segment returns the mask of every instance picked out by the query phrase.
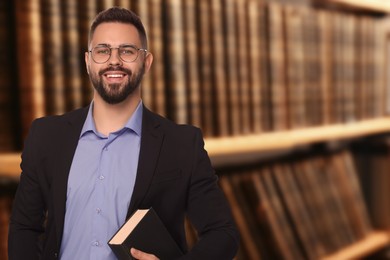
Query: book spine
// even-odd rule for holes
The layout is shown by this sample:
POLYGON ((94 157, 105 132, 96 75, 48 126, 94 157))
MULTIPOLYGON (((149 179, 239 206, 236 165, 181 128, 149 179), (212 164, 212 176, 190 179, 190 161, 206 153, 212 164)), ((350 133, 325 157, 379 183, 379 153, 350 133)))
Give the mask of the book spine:
POLYGON ((167 88, 165 79, 164 74, 165 63, 164 50, 165 46, 163 43, 163 35, 164 29, 162 26, 162 0, 150 0, 150 18, 150 30, 149 35, 150 43, 150 47, 154 55, 153 68, 151 72, 153 88, 154 110, 158 113, 164 116, 167 116, 167 104, 169 100, 167 93, 167 88))
POLYGON ((303 58, 303 68, 304 74, 303 78, 304 84, 304 99, 303 103, 305 108, 303 114, 306 121, 306 126, 317 126, 322 124, 323 118, 322 120, 323 115, 321 109, 322 101, 322 97, 320 89, 320 78, 321 70, 319 56, 320 51, 319 44, 320 40, 319 39, 320 30, 319 26, 317 10, 308 8, 302 8, 300 16, 302 22, 301 26, 302 30, 302 38, 303 58), (308 19, 313 22, 307 23, 308 19))
POLYGON ((229 127, 229 131, 230 135, 240 135, 240 125, 241 123, 240 118, 239 95, 239 87, 238 74, 237 59, 236 55, 237 51, 237 45, 236 20, 236 16, 234 15, 235 1, 231 0, 226 0, 223 7, 224 19, 225 44, 226 68, 227 77, 228 101, 229 127))
POLYGON ((164 18, 166 25, 165 29, 167 33, 166 48, 167 46, 165 59, 171 61, 166 66, 166 72, 168 88, 169 101, 169 113, 174 121, 180 124, 188 123, 187 102, 187 90, 186 92, 184 49, 184 38, 182 4, 183 4, 181 0, 164 0, 165 7, 164 18))
POLYGON ((304 49, 303 36, 304 26, 302 14, 302 11, 296 7, 286 6, 285 12, 286 26, 285 32, 286 44, 286 65, 287 95, 287 102, 289 107, 288 112, 288 116, 290 120, 290 128, 301 128, 305 126, 307 121, 306 112, 306 99, 308 100, 312 98, 312 96, 307 96, 305 92, 305 87, 310 87, 306 84, 304 77, 305 60, 304 59, 304 49))
POLYGON ((287 92, 286 85, 285 62, 285 51, 284 28, 284 8, 281 4, 273 3, 268 4, 269 34, 269 52, 270 74, 270 85, 272 108, 272 126, 274 131, 279 131, 288 129, 289 125, 287 110, 287 92))
MULTIPOLYGON (((153 94, 152 76, 148 73, 146 74, 145 74, 142 80, 141 93, 143 104, 144 104, 150 109, 155 112, 155 106, 154 108, 153 99, 155 98, 153 94)), ((148 36, 149 33, 149 28, 151 28, 150 19, 151 14, 150 13, 150 5, 149 0, 146 0, 138 2, 138 13, 140 18, 143 22, 143 24, 147 33, 148 36)), ((148 51, 152 53, 154 52, 150 48, 150 37, 148 37, 148 51)), ((152 68, 154 67, 152 63, 152 68)))
POLYGON ((215 91, 215 105, 216 131, 216 136, 228 136, 229 134, 228 108, 227 81, 227 74, 225 68, 225 63, 226 63, 223 24, 223 1, 219 0, 214 1, 210 1, 210 14, 211 36, 211 50, 212 70, 213 74, 212 81, 215 91))
POLYGON ((265 33, 262 24, 262 19, 264 19, 263 5, 261 7, 257 0, 249 0, 246 5, 248 16, 248 31, 249 69, 250 71, 248 77, 249 77, 251 106, 250 121, 254 133, 259 133, 263 131, 262 121, 265 114, 261 108, 262 95, 261 90, 265 87, 262 80, 265 76, 262 72, 262 67, 265 65, 261 63, 264 58, 265 49, 264 42, 265 33))
POLYGON ((87 104, 83 102, 83 95, 82 78, 81 74, 84 70, 83 62, 81 63, 80 59, 83 55, 84 52, 80 51, 79 46, 80 41, 78 32, 79 24, 77 13, 78 7, 79 9, 78 1, 74 0, 61 2, 62 22, 63 57, 64 63, 64 80, 66 104, 66 111, 70 111, 87 104))
POLYGON ((215 120, 213 111, 214 106, 213 102, 214 98, 214 92, 212 78, 212 65, 211 34, 210 1, 205 0, 197 1, 197 8, 199 16, 198 17, 198 30, 197 34, 199 35, 197 43, 199 47, 199 56, 198 63, 201 83, 200 88, 201 111, 202 123, 202 129, 206 137, 215 135, 215 120))
POLYGON ((184 32, 185 47, 186 73, 186 83, 187 87, 188 99, 187 109, 189 112, 190 123, 198 127, 202 127, 202 110, 200 90, 201 87, 199 77, 199 56, 198 54, 199 50, 197 28, 197 15, 196 0, 187 0, 183 2, 184 32))
POLYGON ((18 91, 16 87, 18 83, 17 80, 18 76, 17 69, 17 63, 13 57, 16 55, 14 33, 15 28, 13 25, 13 16, 12 3, 8 1, 2 1, 0 4, 0 39, 4 39, 0 45, 0 121, 2 122, 0 125, 0 152, 16 151, 20 146, 18 142, 20 136, 18 118, 19 111, 18 106, 18 91))
POLYGON ((243 0, 241 1, 236 1, 234 6, 235 12, 234 12, 236 19, 235 18, 236 36, 237 41, 236 44, 236 49, 235 53, 238 72, 238 78, 239 86, 238 90, 239 98, 240 134, 248 134, 253 131, 251 128, 250 115, 252 110, 251 109, 250 87, 249 84, 249 69, 248 36, 248 16, 246 6, 248 0, 243 0))
POLYGON ((25 0, 17 0, 15 3, 15 11, 17 34, 17 44, 18 56, 17 58, 18 64, 19 82, 20 104, 22 128, 22 135, 24 139, 27 135, 31 123, 34 119, 45 115, 44 73, 43 56, 41 32, 41 6, 39 0, 23 1, 25 0))
POLYGON ((43 56, 42 60, 44 67, 44 81, 46 102, 46 114, 63 114, 65 111, 65 96, 64 73, 64 68, 63 66, 64 62, 62 54, 63 47, 61 21, 61 8, 59 0, 44 0, 42 3, 42 8, 41 12, 42 18, 42 32, 43 46, 42 44, 43 56))
POLYGON ((275 235, 276 249, 280 254, 283 259, 299 259, 303 258, 303 255, 294 233, 291 227, 291 225, 281 199, 276 188, 276 186, 273 180, 271 171, 269 167, 265 167, 252 173, 252 180, 260 200, 263 205, 258 207, 257 214, 259 218, 264 217, 260 215, 267 215, 268 222, 272 230, 274 237, 275 235))
MULTIPOLYGON (((79 53, 84 54, 89 51, 88 41, 88 37, 89 29, 93 19, 96 14, 97 10, 96 1, 94 0, 86 0, 84 1, 78 1, 78 12, 77 16, 78 16, 79 46, 79 53)), ((88 104, 91 102, 93 95, 93 88, 90 82, 89 76, 84 70, 80 78, 82 86, 82 104, 88 104)), ((79 60, 79 64, 85 64, 84 55, 80 55, 79 60)))

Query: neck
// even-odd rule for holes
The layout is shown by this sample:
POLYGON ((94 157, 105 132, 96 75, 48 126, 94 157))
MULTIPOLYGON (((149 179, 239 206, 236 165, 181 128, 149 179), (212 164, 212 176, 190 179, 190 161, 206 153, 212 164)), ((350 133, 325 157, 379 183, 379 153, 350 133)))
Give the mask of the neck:
POLYGON ((100 96, 95 93, 94 95, 94 99, 93 116, 97 131, 103 135, 107 136, 111 133, 123 128, 126 123, 133 114, 137 107, 141 99, 138 95, 133 96, 129 96, 126 100, 120 103, 116 104, 109 104, 102 100, 100 96))

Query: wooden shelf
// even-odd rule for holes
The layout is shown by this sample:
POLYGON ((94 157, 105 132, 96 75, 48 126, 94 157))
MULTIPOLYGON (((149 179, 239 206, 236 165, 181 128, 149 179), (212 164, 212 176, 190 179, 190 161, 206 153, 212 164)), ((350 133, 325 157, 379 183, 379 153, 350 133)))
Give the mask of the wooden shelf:
POLYGON ((372 12, 385 13, 390 13, 390 1, 386 0, 316 0, 316 2, 325 3, 339 6, 343 6, 354 9, 372 11, 372 12))
POLYGON ((390 132, 390 117, 380 118, 353 122, 346 124, 337 124, 325 126, 313 127, 287 131, 272 132, 254 135, 239 136, 235 137, 211 138, 206 138, 205 143, 205 147, 209 154, 213 163, 219 165, 224 161, 232 159, 234 157, 246 156, 260 153, 290 150, 294 148, 318 142, 342 140, 382 133, 390 132))
POLYGON ((389 246, 390 242, 390 236, 388 232, 384 231, 377 231, 372 233, 365 238, 351 245, 344 248, 337 252, 322 259, 323 260, 334 260, 355 259, 360 259, 373 253, 387 246, 389 246))
POLYGON ((21 172, 20 167, 21 155, 22 154, 14 152, 16 153, 6 153, 0 154, 0 176, 14 179, 18 179, 21 172))
MULTIPOLYGON (((280 153, 301 146, 311 144, 317 142, 332 141, 353 138, 375 134, 390 132, 390 117, 359 121, 347 124, 342 124, 305 128, 296 130, 264 133, 252 135, 218 138, 205 138, 205 147, 209 154, 214 166, 222 166, 227 160, 231 162, 243 160, 239 157, 247 157, 251 155, 257 155, 263 153, 280 153)), ((18 178, 20 174, 20 153, 6 153, 0 155, 0 176, 18 178)))
MULTIPOLYGON (((213 162, 218 158, 224 158, 225 162, 229 156, 234 157, 238 157, 243 154, 262 153, 276 151, 285 151, 300 146, 310 144, 316 142, 332 141, 360 137, 375 134, 390 132, 390 117, 367 120, 346 124, 341 124, 307 128, 296 130, 266 133, 254 135, 219 138, 206 138, 205 143, 205 147, 213 162)), ((390 234, 386 231, 375 231, 365 238, 322 259, 326 260, 359 259, 390 245, 390 234)), ((20 174, 20 153, 10 153, 0 154, 0 176, 13 179, 17 181, 20 174)))

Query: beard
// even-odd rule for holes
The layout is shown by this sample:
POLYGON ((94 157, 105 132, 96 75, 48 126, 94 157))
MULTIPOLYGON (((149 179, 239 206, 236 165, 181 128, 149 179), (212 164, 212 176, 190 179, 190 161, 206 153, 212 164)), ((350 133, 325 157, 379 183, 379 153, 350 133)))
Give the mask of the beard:
POLYGON ((94 73, 90 73, 90 79, 94 88, 106 103, 111 104, 117 104, 123 101, 129 96, 134 93, 135 90, 140 86, 143 76, 145 72, 145 64, 143 64, 140 70, 136 73, 132 73, 132 71, 122 67, 112 67, 101 70, 98 74, 94 73), (127 74, 128 78, 126 82, 117 84, 118 83, 108 84, 104 83, 103 78, 102 79, 104 73, 109 71, 121 71, 127 74), (125 85, 122 87, 123 83, 125 85))

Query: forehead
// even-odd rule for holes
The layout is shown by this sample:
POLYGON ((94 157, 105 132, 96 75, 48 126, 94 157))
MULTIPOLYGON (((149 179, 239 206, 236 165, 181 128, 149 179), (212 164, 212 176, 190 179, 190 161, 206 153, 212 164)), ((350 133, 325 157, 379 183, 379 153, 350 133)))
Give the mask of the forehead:
POLYGON ((108 44, 112 46, 116 46, 127 43, 128 44, 133 44, 137 46, 141 46, 140 38, 137 30, 135 26, 128 24, 113 22, 108 23, 103 23, 97 26, 91 40, 91 46, 94 46, 98 44, 108 44))

